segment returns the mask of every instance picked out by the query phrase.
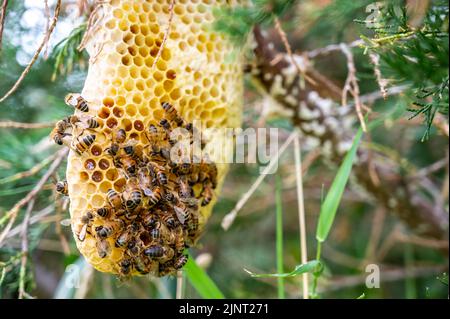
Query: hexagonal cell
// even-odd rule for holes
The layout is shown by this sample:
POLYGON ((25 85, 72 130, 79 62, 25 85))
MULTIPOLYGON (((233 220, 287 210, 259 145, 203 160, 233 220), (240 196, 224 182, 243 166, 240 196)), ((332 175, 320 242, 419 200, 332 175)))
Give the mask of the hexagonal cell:
POLYGON ((100 169, 105 170, 109 168, 110 167, 110 163, 109 160, 105 159, 102 159, 100 160, 98 165, 100 169))
POLYGON ((100 145, 96 144, 91 147, 91 154, 95 156, 100 156, 102 153, 102 149, 100 145))
POLYGON ((84 163, 84 168, 87 170, 94 170, 96 167, 96 162, 92 159, 87 159, 84 163))
POLYGON ((115 181, 119 176, 119 174, 117 170, 117 169, 114 168, 112 169, 107 170, 105 175, 107 179, 111 181, 115 181))
POLYGON ((100 171, 95 171, 94 173, 93 171, 92 177, 91 175, 92 180, 98 183, 102 181, 103 179, 103 173, 100 171))

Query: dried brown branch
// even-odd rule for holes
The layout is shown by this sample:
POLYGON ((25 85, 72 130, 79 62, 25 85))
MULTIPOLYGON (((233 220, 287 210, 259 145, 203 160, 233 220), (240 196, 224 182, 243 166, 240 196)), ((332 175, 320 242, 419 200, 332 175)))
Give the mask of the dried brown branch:
POLYGON ((59 15, 61 7, 61 0, 57 0, 56 4, 53 18, 48 30, 46 30, 44 37, 29 63, 27 65, 18 79, 12 87, 8 92, 4 94, 4 96, 0 98, 0 103, 7 99, 11 95, 16 91, 25 77, 27 75, 38 58, 43 48, 46 44, 52 33, 56 25, 59 15))
POLYGON ((0 179, 0 185, 3 184, 15 181, 35 175, 51 162, 53 159, 57 157, 57 153, 55 153, 40 162, 30 169, 26 171, 17 173, 17 174, 0 179))
MULTIPOLYGON (((92 36, 98 29, 100 24, 103 19, 104 15, 97 17, 98 14, 102 8, 104 4, 110 3, 110 1, 96 0, 93 8, 89 15, 85 33, 84 34, 77 49, 77 50, 82 51, 86 47, 87 43, 92 36)), ((82 0, 79 4, 79 12, 82 13, 85 5, 82 0)))
POLYGON ((353 53, 351 51, 345 44, 341 44, 341 49, 347 59, 347 63, 348 73, 347 78, 345 82, 342 94, 342 105, 345 106, 347 105, 347 96, 349 92, 353 97, 357 114, 363 131, 367 133, 367 129, 362 111, 364 106, 360 100, 360 93, 358 81, 356 75, 356 70, 353 53))
POLYGON ((372 63, 374 67, 374 72, 381 94, 385 100, 387 97, 387 90, 388 80, 384 78, 383 77, 380 68, 380 57, 378 54, 372 53, 369 56, 372 63))
POLYGON ((54 123, 26 123, 10 121, 1 121, 0 124, 0 128, 8 128, 27 129, 33 129, 50 128, 54 127, 54 123))
MULTIPOLYGON (((313 85, 317 85, 317 82, 316 82, 310 77, 306 74, 305 70, 301 67, 300 66, 295 58, 294 58, 291 47, 288 41, 286 33, 284 31, 278 18, 275 18, 275 28, 280 36, 283 44, 292 63, 295 67, 297 70, 298 74, 302 75, 303 77, 313 85)), ((277 58, 270 62, 274 65, 278 62, 277 58)), ((281 56, 280 54, 279 57, 281 56)))
MULTIPOLYGON (((341 44, 332 44, 325 47, 309 51, 304 53, 304 55, 310 59, 313 59, 323 55, 326 55, 332 53, 332 52, 341 51, 341 44)), ((356 40, 352 42, 345 45, 350 48, 358 47, 364 44, 364 40, 356 40)))
POLYGON ((174 10, 175 0, 171 0, 169 7, 169 16, 167 25, 166 30, 165 30, 163 39, 157 54, 151 68, 152 69, 155 67, 161 55, 170 32, 170 29, 172 22, 174 14, 174 10))
POLYGON ((3 242, 14 223, 21 208, 29 202, 36 197, 36 196, 42 189, 47 181, 53 174, 60 165, 67 154, 69 150, 65 148, 59 151, 57 156, 52 164, 33 189, 22 199, 11 208, 5 215, 5 217, 10 220, 0 234, 0 246, 2 248, 3 242))
POLYGON ((8 3, 8 0, 3 0, 2 7, 1 5, 0 22, 0 52, 2 47, 2 42, 4 26, 6 15, 6 11, 8 3))

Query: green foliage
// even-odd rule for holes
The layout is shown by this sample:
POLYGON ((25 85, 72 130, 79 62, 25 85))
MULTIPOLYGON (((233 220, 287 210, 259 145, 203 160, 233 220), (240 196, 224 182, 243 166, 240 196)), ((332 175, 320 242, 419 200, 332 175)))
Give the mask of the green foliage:
POLYGON ((304 264, 298 265, 297 265, 293 271, 286 273, 264 274, 256 274, 250 271, 246 270, 245 271, 255 278, 273 277, 278 278, 282 278, 293 277, 304 274, 305 273, 313 273, 313 274, 318 276, 319 275, 323 272, 323 265, 320 261, 316 260, 312 260, 304 264))
POLYGON ((245 38, 255 25, 271 25, 276 17, 281 16, 295 4, 296 0, 252 0, 251 5, 245 6, 241 6, 230 8, 226 7, 215 11, 216 18, 215 29, 230 36, 234 43, 241 46, 245 43, 245 38))
POLYGON ((55 61, 53 74, 52 75, 52 81, 56 80, 57 74, 62 76, 70 74, 72 71, 74 66, 77 66, 81 68, 85 68, 86 53, 85 55, 84 51, 79 52, 78 48, 84 33, 86 29, 86 23, 84 23, 73 29, 69 36, 58 43, 55 47, 52 52, 52 57, 55 61))
POLYGON ((188 279, 191 284, 196 290, 199 295, 203 298, 208 299, 223 299, 225 298, 223 294, 219 289, 214 282, 203 269, 198 266, 191 256, 186 264, 184 268, 188 279))
POLYGON ((321 207, 319 219, 316 234, 316 238, 318 242, 324 242, 327 238, 333 224, 337 210, 341 202, 342 197, 352 169, 353 164, 362 134, 362 130, 361 127, 356 135, 351 148, 345 157, 337 173, 321 207))
MULTIPOLYGON (((277 268, 277 272, 280 274, 284 272, 283 257, 283 218, 282 195, 282 184, 281 177, 277 176, 276 179, 276 250, 277 268)), ((285 299, 284 280, 281 276, 278 279, 278 299, 285 299)))
POLYGON ((423 115, 426 128, 422 140, 428 139, 432 123, 436 112, 446 115, 448 114, 449 91, 448 55, 449 57, 448 30, 449 9, 447 1, 437 0, 431 2, 419 26, 411 25, 411 17, 403 3, 398 1, 388 1, 380 7, 379 15, 373 24, 368 26, 374 31, 374 36, 370 39, 364 37, 366 50, 379 54, 381 61, 381 70, 384 77, 391 79, 397 83, 407 84, 412 87, 412 99, 416 107, 407 109, 413 113, 411 118, 423 115))

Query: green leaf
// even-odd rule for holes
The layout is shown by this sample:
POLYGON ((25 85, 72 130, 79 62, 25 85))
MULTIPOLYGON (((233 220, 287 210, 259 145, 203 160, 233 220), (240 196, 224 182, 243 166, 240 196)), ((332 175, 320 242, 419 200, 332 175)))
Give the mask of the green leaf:
POLYGON ((348 180, 350 175, 360 140, 362 136, 362 129, 360 128, 356 135, 351 148, 345 157, 340 167, 321 207, 319 220, 316 233, 316 239, 320 242, 324 242, 326 239, 329 233, 335 218, 336 213, 338 208, 348 180))
MULTIPOLYGON (((277 273, 284 273, 283 260, 283 218, 282 195, 282 182, 280 176, 276 176, 276 255, 277 273)), ((278 277, 278 299, 285 299, 284 281, 283 277, 278 277)))
POLYGON ((272 277, 281 278, 292 277, 300 275, 306 273, 312 273, 316 275, 320 274, 323 270, 323 265, 320 261, 316 260, 312 260, 304 264, 298 265, 297 265, 294 270, 288 273, 276 274, 256 274, 246 269, 243 270, 255 278, 268 277, 272 277))
POLYGON ((205 299, 223 299, 225 298, 223 294, 217 286, 204 270, 197 265, 191 255, 184 268, 184 270, 190 283, 195 289, 200 296, 205 299))
POLYGON ((449 277, 447 273, 443 273, 442 275, 437 277, 438 280, 445 285, 449 286, 448 285, 448 281, 449 277))

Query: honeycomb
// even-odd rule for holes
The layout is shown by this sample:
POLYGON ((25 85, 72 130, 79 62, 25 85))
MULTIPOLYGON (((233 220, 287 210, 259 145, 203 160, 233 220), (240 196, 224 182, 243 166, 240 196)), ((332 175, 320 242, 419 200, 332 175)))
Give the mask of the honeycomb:
MULTIPOLYGON (((230 136, 223 134, 212 134, 206 137, 204 148, 212 162, 191 165, 189 169, 202 172, 202 178, 190 181, 190 173, 181 173, 180 164, 173 165, 155 150, 167 144, 169 131, 178 126, 193 130, 192 123, 198 128, 235 128, 240 126, 243 90, 240 57, 226 37, 214 31, 212 25, 214 19, 213 10, 222 5, 235 5, 234 1, 192 0, 177 0, 171 11, 171 0, 125 1, 113 0, 102 5, 98 26, 88 40, 86 48, 91 58, 88 73, 80 99, 85 101, 89 108, 75 107, 75 116, 66 120, 72 127, 71 135, 64 133, 59 137, 70 140, 71 150, 68 157, 66 176, 73 232, 78 249, 97 270, 124 276, 146 274, 161 276, 173 273, 187 261, 182 249, 195 244, 208 219, 227 170, 224 160, 227 152, 215 152, 216 146, 229 142, 230 136), (162 187, 162 198, 155 204, 155 185, 161 182, 157 172, 162 172, 172 186, 162 187), (172 192, 178 203, 185 187, 192 195, 191 202, 178 206, 168 198, 172 192), (189 209, 196 225, 191 227, 180 218, 183 209, 189 209), (159 157, 158 168, 151 171, 152 156, 159 157), (152 187, 145 189, 142 181, 150 176, 152 187), (133 157, 137 165, 130 170, 127 161, 133 157), (181 122, 177 126, 170 114, 177 114, 181 122), (163 125, 168 123, 173 126, 166 133, 163 125), (130 245, 127 235, 134 239, 130 245), (162 105, 170 107, 168 112, 162 105), (112 145, 119 145, 118 151, 112 145)), ((81 102, 72 97, 67 101, 70 105, 81 102)))

